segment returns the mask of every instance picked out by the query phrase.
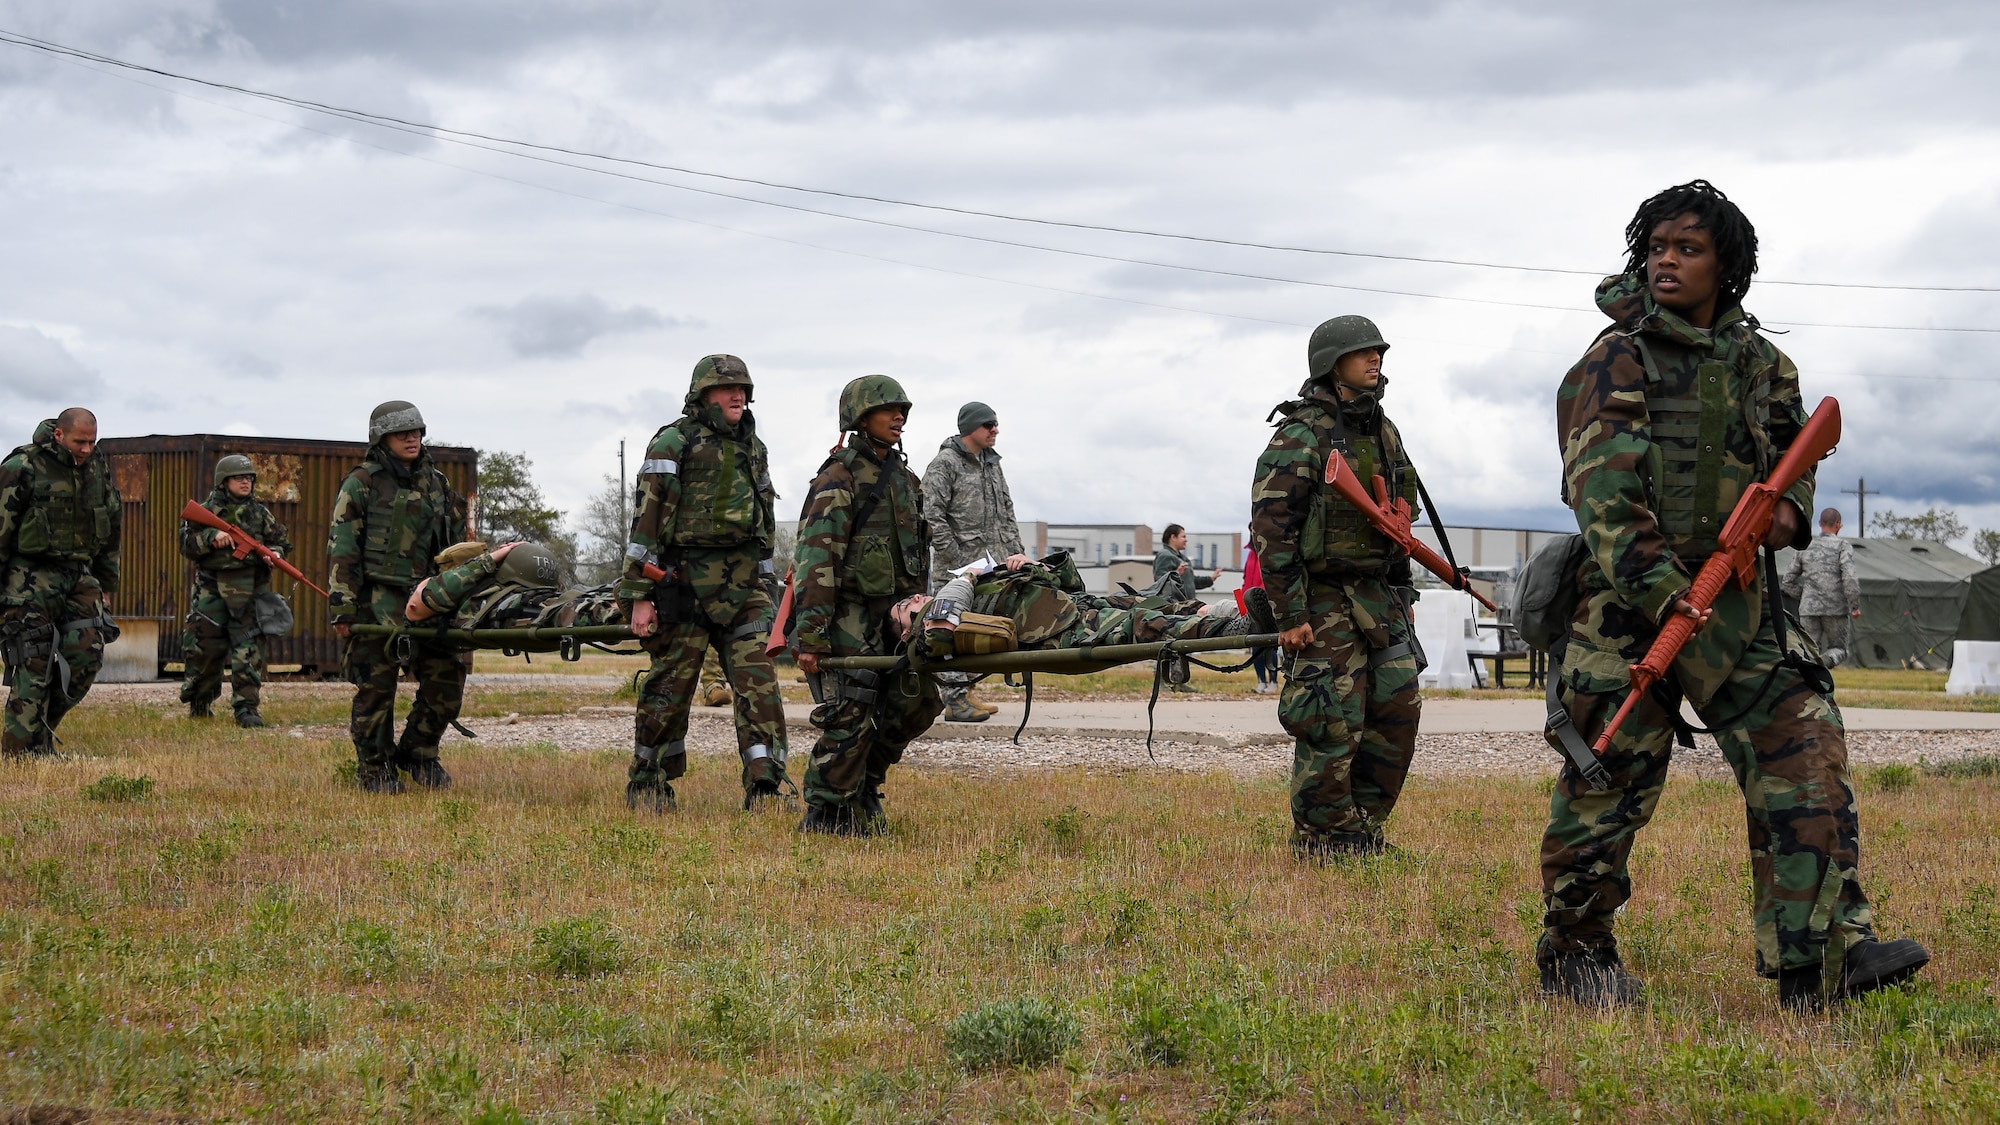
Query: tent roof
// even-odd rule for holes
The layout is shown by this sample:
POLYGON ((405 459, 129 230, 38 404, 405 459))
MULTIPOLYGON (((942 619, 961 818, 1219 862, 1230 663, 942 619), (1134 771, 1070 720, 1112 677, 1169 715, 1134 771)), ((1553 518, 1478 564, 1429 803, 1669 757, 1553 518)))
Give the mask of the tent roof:
MULTIPOLYGON (((1885 538, 1850 538, 1857 575, 1863 582, 1888 580, 1909 582, 1955 584, 1986 568, 1984 564, 1943 544, 1918 540, 1885 538)), ((1780 569, 1789 568, 1792 550, 1781 552, 1780 569)))

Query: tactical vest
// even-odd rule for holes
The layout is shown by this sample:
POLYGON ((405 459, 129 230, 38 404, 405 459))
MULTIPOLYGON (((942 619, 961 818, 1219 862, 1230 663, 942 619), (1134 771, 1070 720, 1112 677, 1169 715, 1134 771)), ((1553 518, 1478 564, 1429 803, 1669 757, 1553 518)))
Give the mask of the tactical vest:
POLYGON ((865 484, 861 464, 869 459, 851 444, 838 451, 833 457, 847 468, 853 485, 852 511, 862 519, 851 529, 842 576, 842 589, 866 597, 906 596, 923 590, 925 583, 925 532, 912 479, 895 454, 881 463, 869 461, 866 467, 879 477, 865 484))
POLYGON ((68 458, 68 454, 55 445, 18 447, 14 455, 24 457, 29 495, 28 509, 20 515, 15 544, 16 555, 52 561, 83 562, 94 560, 108 545, 121 514, 102 456, 93 456, 80 465, 62 465, 57 457, 68 458))
MULTIPOLYGON (((1383 475, 1391 499, 1404 495, 1409 465, 1396 429, 1384 415, 1379 417, 1376 435, 1355 434, 1329 405, 1307 399, 1284 410, 1291 421, 1308 426, 1314 434, 1314 447, 1328 457, 1342 455, 1358 480, 1372 492, 1372 477, 1383 475)), ((1314 494, 1299 539, 1300 554, 1309 564, 1331 560, 1360 564, 1383 562, 1402 553, 1362 513, 1325 483, 1323 474, 1314 483, 1314 494)))
POLYGON ((1639 352, 1646 377, 1646 401, 1652 445, 1648 452, 1649 500, 1664 536, 1679 541, 1675 552, 1695 562, 1716 550, 1723 523, 1746 490, 1769 473, 1776 459, 1769 431, 1771 386, 1776 360, 1746 323, 1719 336, 1721 354, 1663 368, 1644 336, 1631 337, 1639 352), (1727 456, 1731 429, 1742 425, 1751 436, 1754 464, 1727 456))
POLYGON ((766 447, 752 435, 746 443, 723 436, 693 417, 684 417, 658 431, 653 442, 657 443, 671 430, 681 436, 677 470, 682 490, 671 527, 661 529, 660 543, 678 547, 734 547, 753 543, 768 549, 774 536, 774 491, 770 477, 766 447))
MULTIPOLYGON (((212 512, 241 529, 266 546, 271 546, 271 532, 275 521, 267 508, 253 497, 238 499, 230 496, 222 489, 215 489, 202 504, 212 512)), ((260 556, 253 554, 238 559, 231 550, 217 548, 203 552, 195 561, 198 570, 224 572, 252 569, 257 566, 260 556)))
POLYGON ((368 582, 406 588, 435 573, 434 554, 448 539, 439 532, 440 525, 450 518, 448 489, 440 473, 424 458, 412 467, 410 487, 403 486, 390 467, 372 459, 363 463, 372 472, 365 518, 365 536, 361 546, 364 576, 368 582), (394 484, 394 489, 382 487, 385 482, 394 484))

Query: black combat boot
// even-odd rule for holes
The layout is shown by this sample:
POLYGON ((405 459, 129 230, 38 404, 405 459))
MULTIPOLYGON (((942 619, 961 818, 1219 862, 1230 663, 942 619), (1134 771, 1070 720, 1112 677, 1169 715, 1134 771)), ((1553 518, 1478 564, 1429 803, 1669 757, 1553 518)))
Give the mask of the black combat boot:
POLYGON ((785 804, 786 798, 778 782, 767 779, 760 779, 750 783, 746 788, 743 804, 744 812, 785 804))
POLYGON ((809 804, 799 826, 800 833, 820 833, 848 837, 862 837, 869 834, 860 822, 855 807, 845 805, 830 807, 809 804))
POLYGON ((398 770, 387 764, 363 764, 358 767, 356 777, 357 784, 364 792, 383 795, 400 795, 406 791, 398 770))
POLYGON ((1391 850, 1379 834, 1366 831, 1341 832, 1295 833, 1292 843, 1295 859, 1323 864, 1356 858, 1382 855, 1391 850))
POLYGON ((1930 961, 1930 956, 1921 944, 1909 938, 1886 942, 1869 938, 1855 942, 1846 952, 1837 999, 1845 999, 1901 983, 1918 973, 1930 961))
POLYGON ((212 701, 196 701, 189 704, 189 714, 191 719, 208 719, 213 717, 212 701))
POLYGON ((1624 967, 1615 947, 1573 952, 1555 952, 1538 947, 1537 959, 1540 970, 1541 988, 1545 994, 1563 997, 1581 1005, 1603 1008, 1632 1006, 1643 1002, 1644 990, 1643 982, 1624 967))
POLYGON ((653 779, 640 777, 628 780, 625 797, 630 810, 662 814, 676 811, 677 801, 671 784, 653 779))
POLYGON ((1276 633, 1280 631, 1266 591, 1263 587, 1253 587, 1244 591, 1244 606, 1250 634, 1267 634, 1276 633))
POLYGON ((418 758, 406 767, 414 783, 425 788, 438 791, 448 790, 452 784, 452 778, 436 757, 418 758))
POLYGON ((1780 969, 1777 979, 1780 1003, 1786 1010, 1799 1015, 1816 1014, 1824 1010, 1823 987, 1823 975, 1820 965, 1794 969, 1780 969))
POLYGON ((266 724, 256 709, 244 709, 236 712, 235 721, 239 728, 248 729, 264 728, 266 724))

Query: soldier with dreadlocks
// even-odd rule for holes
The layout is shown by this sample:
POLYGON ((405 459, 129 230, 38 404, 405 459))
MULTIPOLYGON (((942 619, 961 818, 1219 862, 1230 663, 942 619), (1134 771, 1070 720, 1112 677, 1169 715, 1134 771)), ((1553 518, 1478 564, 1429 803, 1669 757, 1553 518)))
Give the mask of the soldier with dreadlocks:
MULTIPOLYGON (((1928 962, 1915 940, 1878 941, 1858 875, 1859 830, 1840 713, 1780 642, 1763 581, 1725 591, 1701 614, 1684 599, 1736 503, 1750 485, 1768 476, 1806 422, 1797 370, 1739 305, 1757 267, 1755 230, 1739 208, 1704 180, 1665 190, 1643 203, 1626 230, 1629 258, 1624 272, 1599 283, 1596 302, 1613 322, 1564 378, 1556 399, 1566 501, 1574 510, 1588 556, 1575 577, 1582 595, 1560 665, 1560 696, 1587 741, 1601 732, 1630 689, 1629 666, 1643 657, 1667 617, 1683 613, 1703 623, 1659 689, 1640 702, 1603 757, 1611 786, 1596 793, 1565 760, 1540 853, 1545 917, 1536 955, 1544 991, 1596 1006, 1635 1004, 1643 988, 1619 958, 1612 921, 1632 892, 1627 860, 1636 834, 1650 820, 1664 787, 1682 697, 1711 729, 1745 796, 1753 879, 1757 971, 1778 981, 1780 1001, 1800 1012, 1904 980, 1928 962)), ((1779 502, 1766 547, 1807 546, 1815 480, 1809 473, 1779 502)))

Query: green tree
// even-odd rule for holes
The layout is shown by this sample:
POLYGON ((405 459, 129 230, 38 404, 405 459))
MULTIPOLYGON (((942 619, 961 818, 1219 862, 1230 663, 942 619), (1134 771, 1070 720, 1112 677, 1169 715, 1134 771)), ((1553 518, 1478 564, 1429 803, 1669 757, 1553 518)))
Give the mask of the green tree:
POLYGON ((545 545, 562 560, 565 582, 575 574, 578 548, 575 538, 563 528, 563 513, 548 503, 542 491, 532 478, 532 460, 523 452, 479 451, 478 492, 475 526, 479 538, 491 544, 524 539, 545 545))
POLYGON ((599 490, 585 503, 576 520, 574 540, 578 542, 577 573, 579 580, 588 584, 601 584, 617 580, 623 569, 632 508, 623 483, 607 473, 603 478, 599 490))
POLYGON ((1915 516, 1899 516, 1887 508, 1872 518, 1871 526, 1876 534, 1894 538, 1913 539, 1942 543, 1947 543, 1964 537, 1968 530, 1954 510, 1934 508, 1915 516))
POLYGON ((1982 529, 1973 537, 1972 544, 1973 551, 1990 565, 2000 565, 2000 530, 1990 529, 1982 529))

